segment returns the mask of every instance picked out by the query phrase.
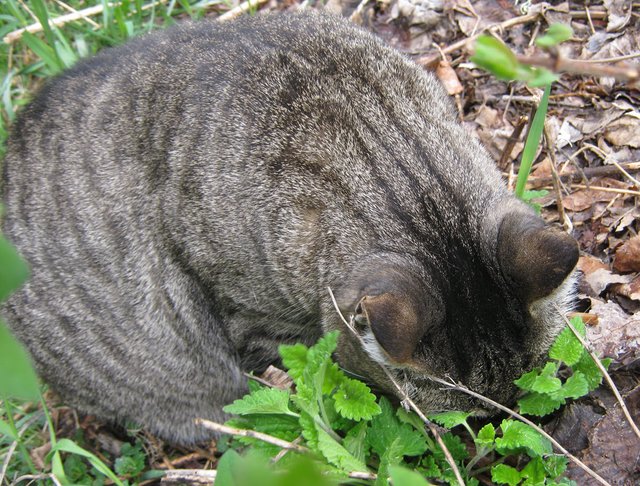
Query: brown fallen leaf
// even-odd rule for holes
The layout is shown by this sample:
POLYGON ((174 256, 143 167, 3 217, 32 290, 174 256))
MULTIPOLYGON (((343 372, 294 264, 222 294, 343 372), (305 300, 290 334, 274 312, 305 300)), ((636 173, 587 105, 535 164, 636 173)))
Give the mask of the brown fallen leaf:
POLYGON ((592 299, 591 313, 598 315, 599 325, 587 328, 587 338, 596 354, 601 357, 610 357, 616 360, 626 363, 640 359, 640 312, 630 316, 615 302, 603 302, 597 299, 592 299))
POLYGON ((437 77, 441 81, 449 95, 455 95, 459 94, 463 92, 463 87, 455 71, 452 67, 449 62, 441 61, 438 65, 436 72, 437 77))
POLYGON ((628 240, 617 249, 615 253, 615 257, 613 266, 616 271, 621 272, 636 272, 640 271, 640 235, 637 235, 628 240))
POLYGON ((594 190, 580 189, 563 198, 564 209, 575 212, 581 212, 591 207, 595 202, 610 201, 614 199, 616 195, 615 193, 594 190))
POLYGON ((629 146, 635 148, 640 148, 640 120, 634 117, 629 116, 625 116, 609 124, 605 131, 605 138, 607 141, 615 146, 629 146))
POLYGON ((612 292, 623 296, 632 300, 640 301, 640 275, 634 278, 631 282, 623 284, 616 284, 611 287, 612 292))

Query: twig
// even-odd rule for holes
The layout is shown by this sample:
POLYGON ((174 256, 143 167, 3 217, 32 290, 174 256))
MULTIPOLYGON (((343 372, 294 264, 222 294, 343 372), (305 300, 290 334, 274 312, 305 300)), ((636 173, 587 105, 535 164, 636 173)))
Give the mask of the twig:
MULTIPOLYGON (((617 174, 620 170, 614 165, 603 165, 605 166, 591 167, 587 167, 583 169, 581 174, 577 172, 559 175, 562 182, 570 182, 583 179, 583 173, 586 178, 613 175, 617 174)), ((528 181, 530 187, 536 188, 553 182, 553 177, 530 177, 528 181)), ((635 171, 640 170, 640 162, 629 162, 631 163, 619 164, 621 168, 627 171, 635 171)))
POLYGON ((554 306, 565 322, 582 345, 587 351, 605 379, 616 398, 627 420, 637 437, 640 438, 640 431, 631 416, 624 401, 606 369, 605 369, 600 360, 594 353, 589 345, 577 331, 561 310, 554 303, 554 306))
MULTIPOLYGON (((59 17, 49 19, 49 25, 58 27, 73 21, 83 19, 100 14, 104 9, 104 4, 100 4, 95 6, 86 8, 75 12, 59 16, 59 17)), ((3 39, 6 44, 10 44, 20 39, 25 32, 34 33, 42 31, 43 27, 38 21, 26 27, 18 29, 7 34, 3 39)), ((146 10, 160 4, 164 4, 168 0, 156 0, 151 3, 143 6, 141 10, 146 10)), ((112 3, 106 5, 109 7, 119 6, 121 3, 112 3)))
POLYGON ((634 196, 640 196, 640 191, 631 190, 605 187, 579 184, 573 184, 572 187, 582 189, 596 191, 610 192, 614 193, 623 194, 634 196))
MULTIPOLYGON (((447 461, 451 467, 458 482, 462 486, 465 484, 458 468, 450 452, 444 443, 437 430, 430 420, 424 414, 397 382, 385 366, 379 365, 394 386, 402 399, 404 403, 408 404, 426 425, 430 430, 444 454, 447 461)), ((364 347, 364 344, 360 336, 352 325, 345 319, 340 310, 334 295, 330 287, 326 287, 330 296, 335 309, 343 322, 349 330, 364 347)))
MULTIPOLYGON (((527 121, 527 117, 521 116, 517 121, 515 126, 511 134, 507 140, 499 161, 498 162, 498 167, 502 169, 506 167, 511 159, 511 155, 516 144, 519 140, 523 129, 527 121)), ((506 108, 505 111, 506 114, 506 108)))
POLYGON ((557 163, 554 147, 555 145, 555 139, 553 139, 547 124, 544 125, 544 133, 547 146, 547 151, 549 156, 554 188, 556 193, 556 203, 559 216, 565 231, 570 232, 572 228, 572 224, 565 212, 562 197, 561 181, 556 167, 557 163))
POLYGON ((599 482, 604 485, 611 486, 610 484, 576 457, 568 451, 551 436, 540 427, 528 419, 511 409, 505 406, 469 389, 465 386, 454 382, 450 382, 433 376, 427 376, 428 379, 452 389, 468 394, 505 412, 533 428, 539 433, 549 440, 554 446, 588 474, 599 482))
POLYGON ((555 72, 562 72, 605 77, 612 77, 616 79, 633 83, 640 79, 640 71, 630 66, 611 66, 604 64, 586 63, 581 60, 567 59, 560 57, 530 56, 516 55, 517 60, 523 64, 547 68, 555 72))
POLYGON ((226 21, 231 20, 254 8, 257 8, 267 2, 269 0, 248 0, 221 15, 217 19, 217 21, 222 22, 226 21))
POLYGON ((462 49, 469 43, 476 39, 483 33, 489 30, 502 30, 507 29, 516 25, 525 24, 535 20, 542 16, 545 10, 544 7, 534 12, 529 13, 525 15, 512 18, 499 23, 495 23, 482 28, 473 35, 460 40, 442 49, 439 54, 429 54, 418 57, 415 62, 423 66, 427 67, 438 61, 440 55, 450 53, 462 49))
POLYGON ((196 424, 204 426, 206 429, 221 433, 246 437, 252 437, 285 449, 293 450, 300 453, 310 453, 309 449, 303 446, 274 437, 270 435, 255 431, 246 429, 240 429, 231 427, 204 419, 198 418, 194 420, 196 424))
POLYGON ((161 480, 161 484, 173 483, 178 484, 193 484, 198 485, 215 483, 217 472, 216 470, 192 469, 174 469, 167 471, 161 480))

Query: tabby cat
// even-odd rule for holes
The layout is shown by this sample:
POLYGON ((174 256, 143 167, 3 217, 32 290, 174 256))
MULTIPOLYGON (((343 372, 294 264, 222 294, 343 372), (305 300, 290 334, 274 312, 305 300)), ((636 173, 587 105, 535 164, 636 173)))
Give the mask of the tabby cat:
POLYGON ((247 391, 243 370, 260 370, 277 361, 278 344, 312 343, 328 330, 345 330, 326 290, 331 286, 344 315, 353 317, 365 344, 343 331, 336 356, 342 367, 384 391, 392 391, 379 365, 385 364, 424 410, 469 409, 483 414, 482 405, 430 382, 426 375, 449 376, 496 400, 508 403, 515 394, 513 379, 537 362, 563 324, 553 305, 567 307, 578 250, 573 238, 547 225, 506 189, 485 150, 456 121, 456 113, 436 78, 370 34, 337 17, 303 12, 246 17, 223 25, 207 21, 186 24, 151 34, 86 60, 47 83, 14 123, 4 164, 3 190, 6 213, 3 229, 32 267, 32 279, 1 309, 14 333, 29 348, 41 376, 73 406, 113 421, 133 420, 169 441, 186 444, 207 439, 210 435, 192 422, 195 417, 224 420, 221 407, 247 391))

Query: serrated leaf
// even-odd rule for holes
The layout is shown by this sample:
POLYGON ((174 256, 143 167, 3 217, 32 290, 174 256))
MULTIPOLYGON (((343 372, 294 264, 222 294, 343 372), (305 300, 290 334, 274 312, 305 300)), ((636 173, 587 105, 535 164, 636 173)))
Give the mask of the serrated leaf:
POLYGON ((394 486, 428 486, 429 483, 418 473, 397 465, 393 465, 389 467, 389 472, 394 486))
POLYGON ((371 392, 368 386, 361 382, 353 379, 345 378, 334 395, 335 405, 336 410, 344 417, 352 420, 359 421, 364 419, 369 420, 374 416, 380 414, 381 410, 379 406, 376 402, 376 397, 371 392))
POLYGON ((287 369, 289 374, 296 384, 302 376, 307 363, 307 359, 308 347, 302 344, 296 344, 294 345, 283 345, 279 346, 278 351, 282 359, 283 364, 287 369))
POLYGON ((519 64, 516 57, 510 49, 503 43, 494 37, 486 35, 482 35, 478 37, 475 47, 475 53, 470 59, 473 63, 482 68, 489 71, 500 79, 508 80, 515 79, 519 64))
POLYGON ((535 457, 524 467, 520 473, 522 478, 526 478, 525 484, 529 485, 533 485, 544 484, 546 473, 542 459, 539 457, 535 457))
POLYGON ((532 388, 533 392, 544 393, 550 393, 560 389, 562 386, 561 380, 555 377, 551 377, 546 375, 541 375, 536 378, 533 383, 532 388))
POLYGON ((498 484, 506 484, 510 486, 517 486, 521 479, 520 472, 516 469, 510 466, 503 464, 499 464, 491 467, 491 477, 492 481, 498 484))
POLYGON ((348 432, 343 440, 343 445, 355 458, 364 463, 366 463, 368 452, 368 447, 366 443, 366 437, 368 426, 367 422, 364 421, 359 423, 348 432))
POLYGON ((578 371, 574 371, 574 374, 568 378, 562 387, 560 391, 563 397, 576 399, 586 395, 589 391, 589 385, 587 380, 585 376, 582 372, 578 371))
POLYGON ((442 472, 438 466, 435 459, 432 455, 428 455, 430 456, 423 457, 419 464, 419 469, 421 473, 425 476, 429 478, 442 478, 442 472))
POLYGON ((538 376, 541 371, 537 368, 524 374, 518 379, 513 382, 520 388, 526 391, 532 391, 532 387, 535 380, 538 376))
POLYGON ((380 462, 377 473, 378 476, 375 482, 375 486, 388 486, 389 466, 401 464, 403 459, 403 445, 398 437, 397 438, 390 443, 380 458, 380 462))
MULTIPOLYGON (((454 435, 450 432, 441 435, 442 440, 456 462, 460 462, 466 459, 469 455, 468 449, 459 436, 454 435)), ((450 468, 446 462, 444 452, 438 447, 433 453, 434 457, 441 463, 443 469, 450 468)))
MULTIPOLYGON (((574 372, 580 372, 586 380, 588 385, 589 391, 595 390, 602 382, 603 377, 599 369, 589 354, 585 352, 578 362, 573 368, 574 372)), ((608 358, 601 360, 602 363, 606 370, 612 361, 608 358)))
POLYGON ((478 448, 483 447, 488 448, 492 448, 494 444, 495 436, 495 429, 492 423, 488 423, 480 429, 475 439, 475 443, 478 448))
POLYGON ((322 392, 327 395, 329 395, 343 382, 348 379, 336 363, 327 363, 327 366, 325 367, 324 380, 322 387, 322 392))
POLYGON ((496 438, 495 442, 497 451, 504 455, 507 455, 515 450, 520 450, 524 449, 530 457, 540 456, 544 454, 548 454, 552 452, 552 447, 549 441, 535 430, 525 423, 508 419, 504 419, 501 424, 502 437, 496 438))
POLYGON ((566 469, 568 464, 568 460, 565 456, 553 454, 548 457, 544 459, 544 467, 546 472, 549 477, 554 479, 564 473, 566 469))
POLYGON ((408 411, 401 407, 396 410, 396 415, 400 422, 405 423, 412 426, 420 432, 424 432, 425 423, 423 421, 416 413, 412 411, 408 411))
MULTIPOLYGON (((225 424, 231 427, 242 429, 249 429, 264 433, 289 441, 296 439, 301 433, 301 427, 298 418, 287 415, 280 414, 276 415, 254 414, 256 415, 247 415, 235 417, 227 421, 225 424)), ((240 438, 239 436, 238 440, 243 443, 254 443, 254 440, 244 440, 252 438, 240 438)))
POLYGON ((318 433, 316 425, 314 420, 312 416, 305 412, 301 412, 299 420, 299 423, 302 429, 302 435, 306 441, 309 448, 317 452, 320 452, 318 441, 318 433))
POLYGON ((451 411, 428 415, 429 419, 449 429, 453 428, 459 425, 465 424, 467 419, 470 415, 470 413, 463 412, 457 411, 451 411))
POLYGON ((518 400, 518 403, 521 413, 540 417, 548 415, 562 406, 566 401, 561 397, 557 397, 546 394, 542 394, 534 392, 531 392, 518 400))
POLYGON ((264 388, 259 390, 234 401, 235 402, 222 408, 227 413, 240 415, 255 414, 283 414, 297 417, 298 415, 290 410, 289 405, 290 394, 287 390, 283 390, 276 388, 264 388))
POLYGON ((582 345, 574 335, 570 328, 566 327, 560 334, 559 334, 549 351, 549 356, 552 358, 563 362, 569 366, 572 366, 578 363, 585 351, 582 345))
POLYGON ((416 456, 425 452, 427 448, 426 442, 423 435, 412 427, 406 424, 400 423, 396 416, 390 403, 385 397, 381 397, 379 405, 380 405, 381 413, 373 417, 367 435, 367 442, 376 453, 381 457, 389 446, 393 443, 396 438, 400 438, 403 445, 403 449, 402 454, 408 456, 416 456))
POLYGON ((537 38, 535 42, 538 46, 546 48, 555 46, 571 38, 573 34, 573 29, 569 25, 560 23, 555 23, 550 25, 546 32, 543 36, 537 38))
POLYGON ((318 440, 318 449, 327 460, 327 461, 345 472, 360 471, 367 471, 365 464, 357 459, 351 454, 340 444, 335 440, 326 432, 320 428, 317 428, 318 440))

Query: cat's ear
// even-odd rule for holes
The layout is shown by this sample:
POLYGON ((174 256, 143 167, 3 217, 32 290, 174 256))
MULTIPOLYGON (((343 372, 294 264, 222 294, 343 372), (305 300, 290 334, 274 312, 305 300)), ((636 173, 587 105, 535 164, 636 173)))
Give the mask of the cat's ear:
POLYGON ((412 300, 409 296, 393 292, 389 292, 378 295, 364 295, 356 307, 356 319, 361 322, 365 322, 371 329, 378 343, 395 363, 404 363, 409 361, 417 345, 427 330, 427 316, 421 314, 412 300))
POLYGON ((498 235, 497 257, 504 275, 522 299, 529 303, 548 295, 560 285, 574 269, 579 257, 579 251, 577 243, 573 238, 558 228, 546 225, 542 219, 530 214, 513 212, 507 214, 501 222, 498 235))

